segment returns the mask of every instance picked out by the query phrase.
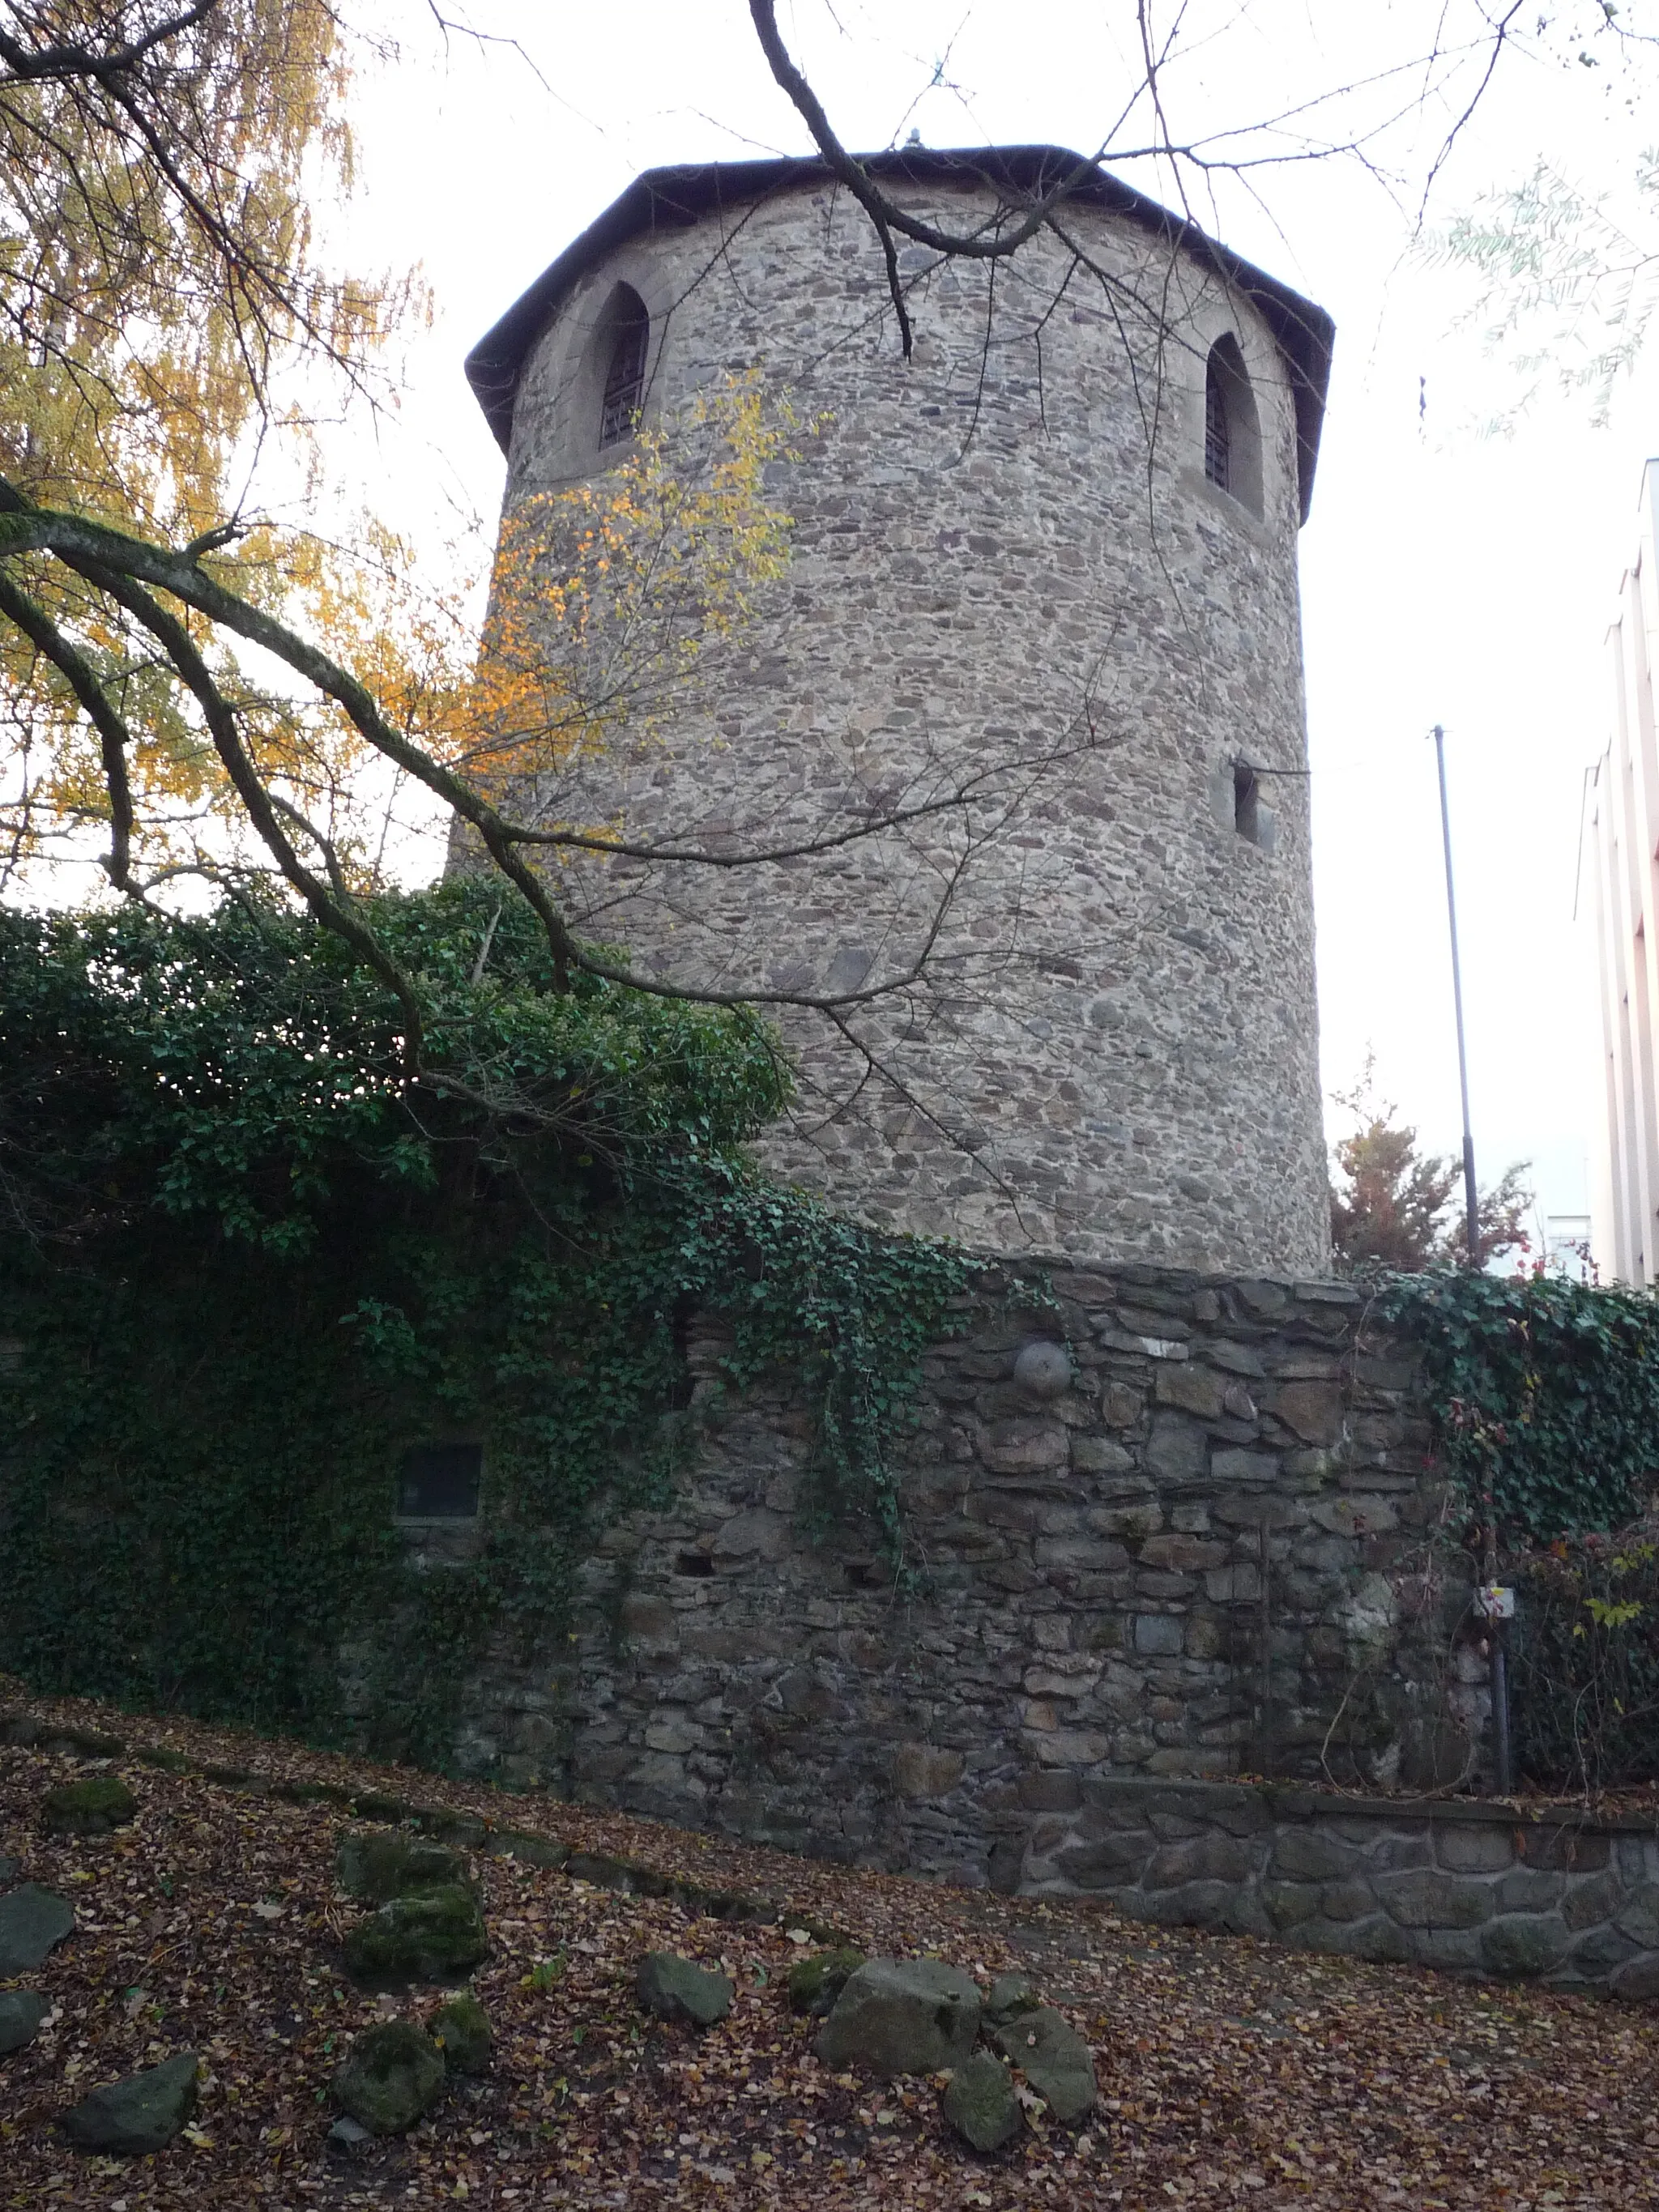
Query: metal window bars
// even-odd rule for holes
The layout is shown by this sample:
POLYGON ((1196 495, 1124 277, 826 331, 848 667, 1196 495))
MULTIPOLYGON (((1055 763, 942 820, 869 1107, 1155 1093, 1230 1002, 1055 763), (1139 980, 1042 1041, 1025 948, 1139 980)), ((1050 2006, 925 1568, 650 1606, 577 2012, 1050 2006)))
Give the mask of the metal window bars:
POLYGON ((609 446, 629 437, 634 431, 643 400, 649 323, 642 310, 623 323, 614 339, 604 393, 599 439, 600 447, 609 446))

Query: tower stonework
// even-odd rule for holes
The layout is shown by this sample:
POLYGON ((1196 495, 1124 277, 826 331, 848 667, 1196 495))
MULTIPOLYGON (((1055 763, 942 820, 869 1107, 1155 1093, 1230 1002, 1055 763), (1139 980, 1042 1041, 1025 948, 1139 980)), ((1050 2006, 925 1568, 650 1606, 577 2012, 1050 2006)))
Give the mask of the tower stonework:
MULTIPOLYGON (((729 988, 847 991, 908 974, 927 943, 922 981, 851 1012, 874 1075, 817 1019, 781 1014, 802 1063, 799 1111, 765 1146, 771 1164, 872 1221, 997 1248, 1223 1270, 1317 1275, 1328 1267, 1296 548, 1316 461, 1332 331, 1322 312, 1103 174, 1067 200, 1061 222, 994 268, 900 246, 915 353, 902 358, 880 251, 866 216, 816 162, 778 161, 648 173, 562 256, 472 354, 468 373, 509 459, 507 505, 599 475, 615 461, 619 406, 672 425, 695 392, 752 370, 802 426, 775 495, 793 518, 790 568, 762 606, 754 636, 651 742, 592 768, 583 802, 637 839, 773 848, 985 778, 973 802, 805 860, 727 871, 603 866, 561 875, 578 927, 629 947, 641 970, 729 988)), ((885 189, 960 230, 1076 164, 1053 149, 968 155, 910 150, 876 160, 885 189)))

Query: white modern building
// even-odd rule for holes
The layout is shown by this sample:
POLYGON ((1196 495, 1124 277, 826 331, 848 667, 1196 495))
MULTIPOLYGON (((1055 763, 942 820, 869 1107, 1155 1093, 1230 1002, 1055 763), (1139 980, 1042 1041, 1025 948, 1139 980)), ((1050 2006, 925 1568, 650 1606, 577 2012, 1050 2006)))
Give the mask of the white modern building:
POLYGON ((1659 748, 1656 740, 1655 663, 1659 655, 1659 459, 1644 470, 1638 553, 1621 580, 1619 611, 1608 633, 1613 690, 1611 741, 1587 781, 1578 912, 1595 932, 1602 1024, 1605 1111, 1598 1119, 1592 1179, 1592 1245, 1602 1279, 1644 1285, 1659 1281, 1659 1082, 1656 1074, 1655 1023, 1659 1019, 1659 748))

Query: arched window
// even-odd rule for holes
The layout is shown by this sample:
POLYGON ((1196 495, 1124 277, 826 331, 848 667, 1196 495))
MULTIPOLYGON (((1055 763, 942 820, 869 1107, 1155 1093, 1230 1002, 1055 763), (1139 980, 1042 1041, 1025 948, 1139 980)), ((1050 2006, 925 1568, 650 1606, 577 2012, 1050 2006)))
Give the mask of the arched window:
POLYGON ((1206 368, 1204 463, 1206 478, 1259 516, 1262 510, 1260 422, 1254 395, 1238 343, 1229 332, 1218 340, 1210 350, 1206 368))
POLYGON ((643 303, 629 287, 620 286, 605 318, 609 346, 601 411, 599 444, 602 448, 629 438, 635 429, 644 398, 650 320, 643 303))
POLYGON ((1208 479, 1224 490, 1231 489, 1231 437, 1225 393, 1213 350, 1206 364, 1205 427, 1205 473, 1208 479))

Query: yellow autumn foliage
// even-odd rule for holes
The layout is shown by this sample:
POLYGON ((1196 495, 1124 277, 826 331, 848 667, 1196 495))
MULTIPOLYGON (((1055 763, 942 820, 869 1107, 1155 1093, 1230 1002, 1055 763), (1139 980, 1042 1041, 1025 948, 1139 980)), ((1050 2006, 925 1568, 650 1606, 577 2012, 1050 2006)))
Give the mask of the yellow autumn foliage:
POLYGON ((755 613, 758 589, 782 574, 788 557, 789 517, 765 499, 767 465, 788 455, 794 422, 786 405, 769 409, 752 374, 698 394, 672 427, 641 428, 625 460, 597 482, 527 495, 509 510, 502 524, 477 677, 439 741, 450 764, 499 788, 510 781, 557 773, 580 757, 615 745, 626 730, 635 739, 650 735, 665 708, 682 707, 688 685, 712 647, 746 625, 755 613))
POLYGON ((274 651, 259 652, 191 599, 34 544, 0 556, 0 884, 21 865, 97 855, 127 888, 191 872, 222 882, 274 866, 295 882, 235 772, 246 758, 297 851, 345 896, 382 882, 404 795, 422 786, 409 822, 430 823, 440 792, 402 744, 507 805, 531 791, 544 823, 550 776, 628 734, 646 739, 786 563, 788 521, 763 495, 767 466, 788 453, 789 416, 769 411, 753 380, 732 380, 632 440, 620 464, 594 483, 520 501, 501 532, 480 643, 481 559, 465 540, 434 562, 371 515, 339 537, 278 528, 248 509, 246 487, 272 453, 286 489, 319 489, 312 409, 329 398, 374 405, 375 349, 417 297, 412 280, 374 286, 325 272, 313 251, 314 210, 350 183, 349 60, 331 0, 43 0, 33 19, 38 44, 137 56, 121 73, 0 76, 0 510, 27 506, 184 553, 211 580, 283 627, 274 651), (363 687, 377 714, 351 714, 302 672, 311 647, 363 687))

